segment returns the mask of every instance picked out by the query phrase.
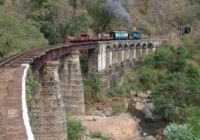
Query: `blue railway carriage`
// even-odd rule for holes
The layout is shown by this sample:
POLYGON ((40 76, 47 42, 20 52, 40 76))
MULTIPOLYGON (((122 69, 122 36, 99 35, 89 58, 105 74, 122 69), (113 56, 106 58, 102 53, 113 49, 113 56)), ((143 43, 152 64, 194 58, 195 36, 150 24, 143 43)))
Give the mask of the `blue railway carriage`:
POLYGON ((129 40, 127 39, 133 40, 137 40, 141 39, 141 32, 137 31, 132 32, 120 31, 112 31, 114 32, 110 32, 110 36, 115 40, 129 40))
POLYGON ((112 31, 114 32, 110 32, 110 36, 115 40, 122 40, 129 39, 129 35, 128 32, 124 31, 112 31))
POLYGON ((141 39, 141 32, 136 31, 134 32, 129 32, 129 39, 133 40, 137 40, 141 39))

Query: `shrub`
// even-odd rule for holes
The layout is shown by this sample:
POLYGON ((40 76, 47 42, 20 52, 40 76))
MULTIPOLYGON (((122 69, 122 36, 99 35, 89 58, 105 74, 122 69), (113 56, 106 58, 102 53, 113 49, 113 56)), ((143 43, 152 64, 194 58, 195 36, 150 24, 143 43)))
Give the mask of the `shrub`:
POLYGON ((193 129, 189 126, 191 125, 186 124, 182 124, 170 123, 170 124, 166 126, 163 133, 164 133, 164 138, 165 136, 164 140, 197 140, 197 136, 196 138, 193 133, 193 129))
POLYGON ((94 100, 95 99, 97 101, 99 101, 101 98, 100 93, 101 83, 101 79, 100 75, 96 74, 97 75, 94 75, 88 79, 83 81, 84 85, 84 92, 85 94, 90 93, 94 100))
POLYGON ((33 74, 31 70, 29 70, 26 82, 26 100, 29 112, 30 113, 32 113, 34 111, 36 103, 35 102, 34 97, 33 99, 34 90, 34 88, 35 90, 38 85, 38 82, 36 78, 33 74))
POLYGON ((76 120, 70 119, 67 121, 67 128, 68 140, 80 140, 81 138, 81 134, 83 130, 83 125, 81 124, 82 123, 76 120))
POLYGON ((101 140, 109 140, 109 138, 105 136, 100 132, 92 132, 90 135, 91 138, 97 138, 101 140))
POLYGON ((111 90, 108 94, 109 97, 113 97, 117 96, 121 97, 126 95, 130 93, 131 89, 135 88, 134 87, 134 83, 132 82, 126 82, 121 85, 116 86, 115 88, 111 90))
POLYGON ((200 113, 200 109, 197 107, 188 107, 187 112, 189 112, 189 117, 187 119, 187 123, 191 125, 194 129, 194 134, 199 137, 200 137, 200 117, 199 119, 200 113))

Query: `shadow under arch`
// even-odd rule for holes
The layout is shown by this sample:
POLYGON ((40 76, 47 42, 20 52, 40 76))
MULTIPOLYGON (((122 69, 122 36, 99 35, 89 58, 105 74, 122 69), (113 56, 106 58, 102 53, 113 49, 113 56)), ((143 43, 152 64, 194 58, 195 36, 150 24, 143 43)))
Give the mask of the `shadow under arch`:
POLYGON ((141 44, 139 43, 136 44, 136 49, 140 49, 141 48, 141 44))
POLYGON ((129 45, 127 44, 124 45, 124 50, 126 50, 130 49, 129 45))
POLYGON ((117 51, 118 49, 117 50, 117 45, 115 43, 112 48, 113 51, 117 51))
POLYGON ((147 44, 145 43, 143 43, 142 48, 145 49, 147 48, 147 44))
POLYGON ((135 44, 131 44, 130 47, 131 50, 134 50, 135 48, 135 44))
POLYGON ((118 49, 119 51, 123 50, 123 45, 121 44, 118 45, 118 49))
POLYGON ((108 52, 112 51, 112 50, 111 46, 107 45, 106 48, 106 52, 108 52))
POLYGON ((153 44, 152 43, 148 43, 148 48, 153 48, 153 44))

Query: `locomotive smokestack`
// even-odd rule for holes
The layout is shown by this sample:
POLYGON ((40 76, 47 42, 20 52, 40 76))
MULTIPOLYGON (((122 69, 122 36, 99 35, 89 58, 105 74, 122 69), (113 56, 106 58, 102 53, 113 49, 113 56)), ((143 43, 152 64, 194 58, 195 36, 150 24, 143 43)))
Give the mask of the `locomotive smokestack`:
POLYGON ((115 16, 117 18, 129 29, 130 27, 130 20, 131 22, 130 16, 128 12, 123 6, 123 5, 126 1, 126 4, 131 4, 135 1, 133 0, 107 0, 107 4, 108 8, 115 16))

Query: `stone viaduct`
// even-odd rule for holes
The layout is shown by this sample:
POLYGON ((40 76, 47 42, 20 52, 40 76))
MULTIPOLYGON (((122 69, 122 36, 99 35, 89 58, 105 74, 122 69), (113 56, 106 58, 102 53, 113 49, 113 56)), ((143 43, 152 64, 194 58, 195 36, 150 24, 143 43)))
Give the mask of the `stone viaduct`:
POLYGON ((84 43, 77 43, 66 45, 61 44, 53 48, 49 47, 35 56, 33 55, 23 59, 22 65, 8 70, 0 74, 0 120, 0 140, 46 140, 67 140, 66 114, 81 115, 85 114, 85 106, 83 88, 82 77, 80 65, 80 52, 84 50, 88 51, 89 58, 88 63, 88 75, 91 75, 99 73, 104 77, 103 80, 104 87, 102 93, 107 92, 111 87, 111 80, 115 80, 120 74, 122 69, 126 66, 134 67, 137 60, 152 52, 162 44, 166 40, 117 40, 115 41, 104 41, 84 43), (25 80, 27 76, 29 66, 37 77, 38 77, 39 85, 35 95, 33 95, 36 104, 35 105, 33 111, 29 112, 31 119, 29 122, 26 100, 25 87, 25 80), (5 75, 15 77, 6 80, 8 84, 4 84, 5 75))

